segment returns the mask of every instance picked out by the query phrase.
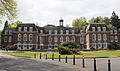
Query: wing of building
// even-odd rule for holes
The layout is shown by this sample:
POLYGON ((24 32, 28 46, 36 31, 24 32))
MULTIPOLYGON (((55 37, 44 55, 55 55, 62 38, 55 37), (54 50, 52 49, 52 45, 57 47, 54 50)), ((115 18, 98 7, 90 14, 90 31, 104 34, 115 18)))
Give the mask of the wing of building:
POLYGON ((95 49, 100 48, 112 48, 111 46, 115 41, 115 43, 120 42, 120 37, 118 31, 117 33, 117 28, 113 27, 114 28, 109 28, 103 23, 92 23, 87 26, 79 28, 71 27, 64 27, 63 24, 63 19, 59 20, 59 26, 52 25, 49 25, 42 27, 37 26, 33 23, 23 23, 19 24, 16 28, 12 28, 8 27, 8 22, 5 23, 4 29, 2 33, 2 48, 4 48, 8 46, 12 48, 12 49, 25 50, 31 50, 33 48, 37 50, 57 50, 59 48, 59 44, 64 41, 74 41, 78 44, 79 48, 79 50, 95 49))

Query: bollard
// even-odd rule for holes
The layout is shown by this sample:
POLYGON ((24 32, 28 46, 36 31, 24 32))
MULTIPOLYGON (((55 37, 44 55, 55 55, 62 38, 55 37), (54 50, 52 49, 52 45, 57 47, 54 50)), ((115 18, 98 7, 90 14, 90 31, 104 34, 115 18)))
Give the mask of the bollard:
POLYGON ((59 56, 59 63, 61 60, 60 61, 61 57, 60 59, 60 53, 59 56))
POLYGON ((83 69, 85 67, 84 62, 84 55, 82 58, 83 65, 83 69))
POLYGON ((73 65, 75 65, 75 54, 73 57, 73 65))
POLYGON ((67 54, 66 56, 65 60, 66 59, 65 63, 67 63, 67 54))
POLYGON ((41 52, 40 54, 40 60, 41 58, 41 52))
POLYGON ((47 53, 46 55, 46 61, 47 59, 47 53))
POLYGON ((108 71, 111 71, 110 60, 109 58, 108 63, 108 71))
POLYGON ((96 66, 96 58, 94 58, 94 71, 97 71, 96 66))
POLYGON ((36 58, 36 53, 34 53, 34 58, 36 58))
POLYGON ((54 59, 54 54, 53 52, 52 59, 53 61, 54 59))

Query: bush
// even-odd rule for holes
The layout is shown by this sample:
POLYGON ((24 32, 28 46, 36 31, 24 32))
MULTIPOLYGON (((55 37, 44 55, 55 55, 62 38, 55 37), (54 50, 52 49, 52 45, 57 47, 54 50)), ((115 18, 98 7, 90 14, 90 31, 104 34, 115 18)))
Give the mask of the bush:
POLYGON ((67 47, 60 47, 59 50, 60 50, 60 54, 73 54, 72 50, 71 52, 70 49, 67 47))

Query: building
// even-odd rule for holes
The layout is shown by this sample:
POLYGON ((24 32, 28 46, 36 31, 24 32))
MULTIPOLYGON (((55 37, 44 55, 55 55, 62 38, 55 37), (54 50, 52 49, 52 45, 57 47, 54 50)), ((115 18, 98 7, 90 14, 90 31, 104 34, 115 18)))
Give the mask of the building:
POLYGON ((71 27, 64 27, 63 24, 64 20, 62 19, 60 19, 59 22, 59 26, 52 25, 48 25, 43 27, 36 26, 34 23, 25 23, 19 24, 16 28, 12 28, 8 27, 8 22, 5 22, 4 31, 3 29, 2 36, 2 48, 5 48, 7 46, 11 47, 15 49, 22 50, 31 50, 33 48, 37 50, 57 50, 59 48, 59 44, 64 41, 74 41, 78 44, 79 48, 79 50, 93 49, 106 48, 111 48, 112 43, 116 43, 120 42, 120 38, 119 33, 118 33, 116 28, 115 27, 111 28, 109 28, 103 23, 92 23, 87 26, 79 28, 71 27))

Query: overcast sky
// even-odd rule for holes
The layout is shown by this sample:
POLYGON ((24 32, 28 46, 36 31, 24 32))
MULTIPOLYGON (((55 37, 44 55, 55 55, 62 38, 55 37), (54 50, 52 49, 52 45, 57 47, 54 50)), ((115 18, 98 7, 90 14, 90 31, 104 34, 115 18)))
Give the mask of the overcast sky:
POLYGON ((120 15, 120 0, 17 0, 18 2, 19 17, 18 20, 20 20, 24 22, 24 23, 28 22, 26 23, 35 23, 40 26, 44 26, 48 24, 59 25, 59 24, 58 20, 59 22, 60 17, 63 17, 64 21, 64 27, 67 23, 67 25, 71 25, 72 24, 72 20, 80 17, 84 17, 83 16, 87 18, 87 20, 88 20, 93 17, 100 16, 105 16, 110 17, 113 10, 119 15, 120 15))

